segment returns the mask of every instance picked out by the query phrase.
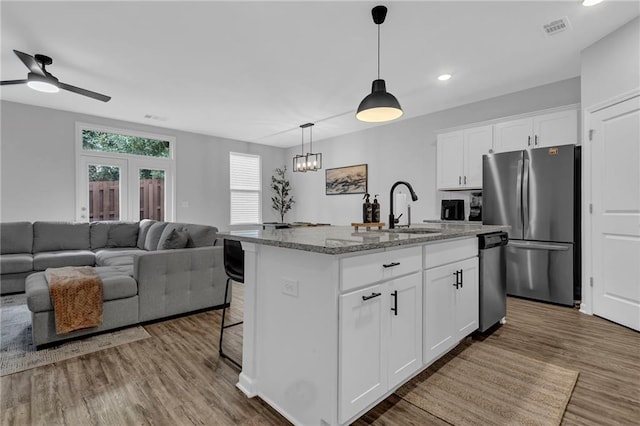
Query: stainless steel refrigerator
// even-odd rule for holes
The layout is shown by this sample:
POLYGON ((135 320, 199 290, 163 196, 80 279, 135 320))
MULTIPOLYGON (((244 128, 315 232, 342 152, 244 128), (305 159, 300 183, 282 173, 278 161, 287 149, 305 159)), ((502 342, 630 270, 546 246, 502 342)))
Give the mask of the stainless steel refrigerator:
POLYGON ((502 224, 511 226, 507 248, 507 294, 571 306, 580 298, 580 148, 571 145, 483 155, 483 224, 502 224))

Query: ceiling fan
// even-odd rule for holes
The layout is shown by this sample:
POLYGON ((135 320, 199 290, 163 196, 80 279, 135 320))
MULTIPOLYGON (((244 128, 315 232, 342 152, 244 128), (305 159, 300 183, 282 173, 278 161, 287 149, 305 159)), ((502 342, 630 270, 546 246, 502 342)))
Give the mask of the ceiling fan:
POLYGON ((99 93, 84 89, 60 82, 57 78, 47 71, 45 67, 52 64, 53 60, 48 56, 40 54, 33 56, 27 54, 13 49, 14 52, 30 71, 27 76, 27 79, 17 80, 0 81, 0 85, 5 85, 26 84, 32 89, 44 92, 53 93, 57 92, 62 89, 98 100, 105 102, 109 101, 111 97, 99 93))

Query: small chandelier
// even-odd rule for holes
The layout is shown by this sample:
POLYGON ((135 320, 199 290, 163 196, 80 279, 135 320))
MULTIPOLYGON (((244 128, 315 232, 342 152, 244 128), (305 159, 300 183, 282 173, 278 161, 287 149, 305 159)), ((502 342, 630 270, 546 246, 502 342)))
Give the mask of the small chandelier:
POLYGON ((312 128, 315 123, 307 123, 300 126, 302 132, 301 153, 300 155, 295 155, 293 159, 293 172, 299 172, 316 171, 322 168, 322 153, 313 153, 312 142, 312 128), (308 153, 304 155, 304 129, 308 127, 309 128, 310 138, 310 148, 308 153))

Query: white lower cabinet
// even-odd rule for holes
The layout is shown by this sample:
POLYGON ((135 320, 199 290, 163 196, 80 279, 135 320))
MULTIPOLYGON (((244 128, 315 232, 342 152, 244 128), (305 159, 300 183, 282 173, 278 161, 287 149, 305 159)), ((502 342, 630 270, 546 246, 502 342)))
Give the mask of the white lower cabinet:
POLYGON ((422 278, 419 271, 411 274, 339 296, 340 327, 339 334, 339 354, 339 420, 342 424, 374 402, 392 388, 410 376, 422 366, 422 278))
POLYGON ((478 328, 479 316, 479 282, 478 257, 468 259, 428 269, 424 273, 424 363, 429 364, 451 349, 462 339, 478 328))

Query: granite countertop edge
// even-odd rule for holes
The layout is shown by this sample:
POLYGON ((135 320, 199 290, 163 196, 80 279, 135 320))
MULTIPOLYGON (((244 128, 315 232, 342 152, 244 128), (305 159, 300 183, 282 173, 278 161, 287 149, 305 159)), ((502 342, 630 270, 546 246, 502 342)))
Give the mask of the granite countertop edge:
MULTIPOLYGON (((465 230, 456 230, 448 229, 441 232, 424 234, 410 234, 399 232, 404 236, 410 236, 404 239, 386 241, 366 242, 361 242, 353 241, 352 244, 338 247, 330 247, 302 242, 278 240, 260 237, 230 233, 220 233, 220 237, 241 241, 265 245, 331 255, 338 255, 394 247, 416 245, 437 241, 473 236, 489 233, 508 230, 509 226, 493 225, 483 225, 483 229, 465 230)), ((380 233, 381 237, 389 234, 382 231, 365 231, 362 236, 380 233)))

